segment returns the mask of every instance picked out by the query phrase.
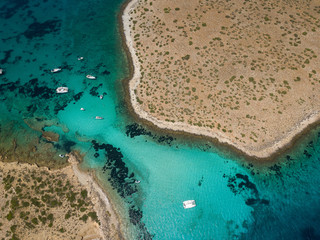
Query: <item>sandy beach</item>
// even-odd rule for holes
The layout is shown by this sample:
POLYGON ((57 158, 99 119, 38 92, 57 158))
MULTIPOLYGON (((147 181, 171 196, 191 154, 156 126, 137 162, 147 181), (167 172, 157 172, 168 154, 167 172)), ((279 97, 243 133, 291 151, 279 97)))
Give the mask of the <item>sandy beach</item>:
MULTIPOLYGON (((159 97, 165 91, 170 91, 170 75, 166 75, 166 86, 160 84, 160 77, 156 85, 151 85, 152 78, 145 77, 146 73, 151 76, 156 74, 147 70, 151 67, 145 62, 154 62, 152 55, 160 49, 151 43, 152 29, 151 21, 157 18, 159 22, 163 21, 162 25, 167 26, 167 31, 162 28, 157 29, 172 35, 178 39, 177 35, 173 33, 172 26, 162 17, 176 19, 172 22, 180 22, 179 15, 183 11, 190 15, 191 7, 179 3, 175 4, 177 11, 172 16, 168 13, 174 9, 161 11, 169 2, 149 5, 147 3, 139 4, 139 0, 134 0, 129 2, 123 12, 123 28, 127 46, 132 58, 133 70, 133 75, 129 82, 130 100, 135 113, 141 118, 150 122, 159 128, 173 131, 184 132, 208 137, 217 140, 221 143, 229 145, 250 157, 261 159, 267 159, 290 146, 293 141, 310 127, 316 125, 320 120, 319 104, 316 103, 317 88, 312 81, 301 83, 297 80, 287 83, 285 79, 294 72, 290 69, 277 73, 270 71, 270 76, 277 75, 284 84, 272 85, 268 88, 263 85, 264 91, 268 92, 275 88, 281 87, 285 97, 281 95, 278 99, 282 98, 274 108, 275 102, 271 99, 274 95, 270 92, 269 96, 260 93, 261 103, 253 101, 245 103, 253 107, 248 108, 245 104, 237 106, 241 110, 235 109, 234 114, 230 111, 221 110, 218 115, 213 111, 211 117, 221 122, 216 122, 210 126, 205 124, 202 120, 206 115, 210 117, 210 113, 205 111, 210 103, 200 96, 210 94, 204 89, 199 97, 201 100, 199 106, 197 101, 189 101, 189 104, 194 104, 199 110, 195 109, 188 121, 180 110, 180 105, 184 106, 189 105, 180 101, 185 95, 178 93, 179 89, 171 95, 171 99, 167 98, 165 103, 159 97), (223 125, 224 121, 229 124, 229 128, 211 127, 223 125), (200 124, 194 124, 194 119, 198 118, 200 124), (143 13, 143 7, 149 8, 143 13), (304 100, 300 103, 299 98, 304 100), (165 112, 170 112, 166 116, 165 112), (142 25, 147 27, 138 27, 142 25), (165 107, 170 104, 169 108, 165 107), (285 86, 287 90, 283 90, 285 86)), ((155 72, 168 71, 172 65, 160 68, 155 67, 155 72)), ((174 50, 167 41, 162 47, 166 45, 167 55, 174 50)), ((240 66, 237 71, 243 73, 246 69, 240 66)), ((193 41, 190 45, 198 45, 193 34, 193 41)), ((302 66, 301 75, 304 75, 306 67, 302 66)), ((252 73, 259 77, 263 75, 263 73, 252 73)), ((314 38, 308 40, 312 47, 314 38)), ((175 60, 177 55, 176 51, 171 59, 175 60)), ((229 84, 224 92, 228 95, 229 84)), ((199 5, 190 3, 194 7, 199 8, 199 5)), ((318 67, 313 65, 308 71, 318 67)), ((206 8, 202 8, 206 11, 211 11, 206 8)), ((293 51, 298 51, 296 46, 293 51)), ((249 88, 244 84, 243 88, 249 88)), ((191 57, 195 54, 190 52, 191 57)), ((262 76, 260 82, 264 81, 262 76)), ((181 84, 180 88, 186 86, 181 84)), ((248 79, 254 81, 252 77, 248 79)), ((195 86, 199 87, 195 81, 195 86)), ((319 61, 314 60, 315 64, 319 61)), ((304 31, 303 35, 307 35, 304 31)))
POLYGON ((86 188, 88 192, 88 196, 91 198, 94 205, 94 209, 97 213, 100 223, 100 227, 102 239, 124 239, 124 238, 121 232, 120 222, 119 217, 115 212, 106 194, 103 190, 97 183, 92 173, 86 172, 81 171, 78 166, 79 162, 74 154, 69 154, 69 159, 68 160, 72 167, 74 175, 77 177, 79 182, 86 188))

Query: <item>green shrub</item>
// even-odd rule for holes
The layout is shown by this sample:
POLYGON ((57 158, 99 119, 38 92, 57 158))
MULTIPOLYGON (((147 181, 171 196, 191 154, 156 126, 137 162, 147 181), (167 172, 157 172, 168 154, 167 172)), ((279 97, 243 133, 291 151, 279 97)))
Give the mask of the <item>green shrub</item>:
POLYGON ((85 212, 87 208, 82 208, 84 207, 80 208, 80 212, 85 212))
POLYGON ((71 216, 71 214, 69 210, 65 215, 65 219, 69 219, 71 216))
POLYGON ((15 235, 17 234, 13 234, 11 240, 21 240, 15 235))
POLYGON ((85 222, 87 221, 88 217, 89 216, 85 214, 79 219, 85 222))
POLYGON ((38 219, 36 218, 34 218, 30 221, 35 225, 39 224, 38 223, 38 219))
POLYGON ((18 201, 17 197, 12 197, 11 202, 11 208, 14 210, 18 208, 19 206, 19 199, 18 201))
POLYGON ((52 213, 50 213, 47 218, 49 221, 53 222, 54 218, 52 213))
POLYGON ((8 221, 11 221, 14 217, 13 211, 10 211, 6 217, 8 221))
POLYGON ((30 229, 36 228, 35 227, 32 223, 26 222, 25 223, 26 227, 30 229))
POLYGON ((187 55, 181 58, 184 60, 189 60, 190 59, 190 55, 187 55))
POLYGON ((99 222, 98 217, 96 213, 97 212, 89 212, 88 215, 92 220, 97 222, 98 224, 99 222))
POLYGON ((10 228, 11 232, 15 233, 14 232, 16 231, 17 225, 12 225, 10 228))

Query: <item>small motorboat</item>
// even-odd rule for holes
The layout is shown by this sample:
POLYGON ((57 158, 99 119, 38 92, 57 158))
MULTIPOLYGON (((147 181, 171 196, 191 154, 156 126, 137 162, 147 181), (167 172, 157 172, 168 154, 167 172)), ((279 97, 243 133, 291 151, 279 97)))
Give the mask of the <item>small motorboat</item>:
POLYGON ((55 69, 51 69, 52 74, 53 73, 60 72, 61 70, 61 68, 53 68, 55 69))
POLYGON ((103 99, 103 95, 101 95, 98 97, 102 100, 103 99))
POLYGON ((80 61, 84 59, 83 57, 78 57, 77 59, 80 61))
POLYGON ((96 116, 95 119, 102 120, 103 118, 104 117, 96 116))
POLYGON ((96 80, 96 77, 91 75, 86 75, 86 78, 94 80, 95 78, 96 80))
POLYGON ((84 108, 80 108, 81 111, 85 111, 85 109, 84 108))
POLYGON ((60 159, 61 158, 64 158, 66 156, 62 154, 59 154, 60 159))
POLYGON ((135 183, 138 184, 142 181, 139 180, 135 180, 135 183))
POLYGON ((67 93, 68 91, 68 87, 59 87, 56 89, 56 93, 67 93))
POLYGON ((0 75, 4 74, 3 73, 3 69, 0 69, 0 75))
POLYGON ((187 200, 183 202, 183 206, 185 209, 192 208, 196 206, 195 200, 187 200))

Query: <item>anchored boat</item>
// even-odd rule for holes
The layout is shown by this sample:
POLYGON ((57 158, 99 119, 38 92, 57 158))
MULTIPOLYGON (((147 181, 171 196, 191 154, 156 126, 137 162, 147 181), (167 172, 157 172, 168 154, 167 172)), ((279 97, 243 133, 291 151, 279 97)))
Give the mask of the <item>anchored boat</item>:
POLYGON ((68 87, 59 87, 56 89, 56 93, 67 93, 68 91, 68 87))
POLYGON ((103 119, 103 117, 97 116, 94 118, 99 120, 103 119))
POLYGON ((183 206, 185 209, 192 208, 196 206, 195 200, 187 200, 183 202, 183 206))
POLYGON ((60 72, 61 70, 61 68, 53 68, 55 69, 51 69, 52 74, 53 73, 60 72))
POLYGON ((91 75, 86 75, 86 78, 94 80, 95 78, 96 80, 96 77, 91 75))

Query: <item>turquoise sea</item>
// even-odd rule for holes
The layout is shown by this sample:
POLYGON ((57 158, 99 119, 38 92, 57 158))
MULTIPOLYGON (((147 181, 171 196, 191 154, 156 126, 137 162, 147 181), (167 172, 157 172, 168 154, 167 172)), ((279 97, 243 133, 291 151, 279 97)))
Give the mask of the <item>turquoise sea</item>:
POLYGON ((271 162, 261 164, 246 161, 241 157, 206 142, 154 132, 131 119, 125 104, 121 81, 129 75, 129 66, 122 48, 117 19, 123 0, 89 0, 85 1, 67 0, 1 0, 0 5, 0 68, 4 68, 4 74, 0 76, 0 155, 19 161, 28 158, 40 165, 63 165, 66 161, 57 156, 78 149, 84 156, 84 167, 94 169, 108 191, 113 202, 124 220, 124 229, 128 239, 247 239, 251 240, 286 239, 320 239, 320 128, 311 132, 288 152, 271 162), (51 131, 60 134, 59 142, 53 143, 42 137, 41 131, 51 131), (182 202, 193 198, 198 206, 190 209, 183 209, 182 202), (56 94, 55 89, 61 86, 70 87, 67 94, 56 94), (62 72, 51 73, 50 69, 61 66, 62 72), (96 80, 85 79, 87 74, 97 76, 96 80), (103 120, 96 120, 94 116, 102 116, 103 120), (82 61, 77 60, 79 56, 83 57, 82 61))

